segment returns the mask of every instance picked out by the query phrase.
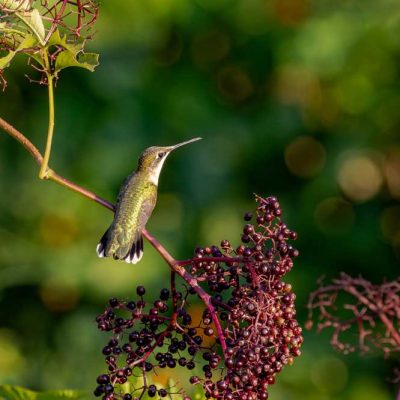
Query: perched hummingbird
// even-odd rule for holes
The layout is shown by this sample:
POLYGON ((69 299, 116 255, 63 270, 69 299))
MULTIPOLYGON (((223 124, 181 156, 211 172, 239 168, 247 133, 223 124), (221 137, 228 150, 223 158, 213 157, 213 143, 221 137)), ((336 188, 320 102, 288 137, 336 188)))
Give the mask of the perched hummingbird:
POLYGON ((112 257, 126 262, 135 264, 140 260, 143 254, 143 242, 142 231, 151 215, 156 203, 158 182, 160 173, 163 165, 168 155, 177 148, 201 139, 202 138, 194 138, 192 139, 172 146, 164 147, 153 146, 146 149, 141 155, 138 161, 137 169, 127 177, 120 188, 116 204, 115 213, 113 221, 101 239, 97 247, 97 253, 99 257, 112 257))

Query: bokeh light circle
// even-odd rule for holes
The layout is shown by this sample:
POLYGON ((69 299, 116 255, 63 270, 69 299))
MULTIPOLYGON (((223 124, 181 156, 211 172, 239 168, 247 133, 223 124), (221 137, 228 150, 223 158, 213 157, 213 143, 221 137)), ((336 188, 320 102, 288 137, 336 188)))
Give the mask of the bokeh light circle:
POLYGON ((339 166, 337 176, 337 181, 341 189, 348 198, 356 202, 364 202, 372 198, 378 194, 383 184, 383 176, 378 162, 372 157, 366 154, 353 154, 344 158, 339 166))
POLYGON ((326 158, 326 151, 322 144, 314 138, 310 136, 301 136, 292 141, 286 148, 284 154, 286 164, 288 168, 294 175, 305 178, 309 178, 319 173, 325 164, 326 158))

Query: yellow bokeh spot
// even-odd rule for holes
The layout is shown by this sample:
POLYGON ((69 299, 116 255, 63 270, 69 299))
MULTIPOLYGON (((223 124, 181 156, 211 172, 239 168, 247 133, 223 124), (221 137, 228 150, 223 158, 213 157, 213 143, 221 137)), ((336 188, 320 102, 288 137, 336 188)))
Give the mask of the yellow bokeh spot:
POLYGON ((337 179, 339 185, 345 194, 351 199, 357 202, 364 202, 377 195, 381 188, 383 183, 383 177, 378 163, 372 158, 366 155, 359 155, 355 154, 344 159, 340 165, 338 170, 337 179))
POLYGON ((305 178, 313 176, 319 172, 324 166, 326 159, 326 154, 325 149, 322 144, 312 137, 308 136, 302 136, 297 138, 286 147, 284 155, 286 164, 288 168, 294 175, 305 178))
POLYGON ((230 48, 230 39, 226 33, 219 30, 214 29, 203 32, 195 37, 192 43, 192 55, 195 63, 200 66, 206 66, 211 63, 219 61, 223 59, 228 55, 230 48))
MULTIPOLYGON (((204 324, 201 324, 204 308, 205 310, 204 305, 200 304, 196 303, 198 304, 190 304, 187 310, 189 314, 190 314, 192 318, 192 322, 191 326, 196 327, 200 325, 204 328, 204 324)), ((204 335, 203 338, 203 345, 208 347, 213 345, 215 342, 215 336, 208 336, 204 335)), ((208 326, 212 328, 214 332, 215 335, 216 333, 216 329, 214 324, 213 322, 208 326)), ((198 334, 202 334, 202 329, 198 329, 198 334)))
POLYGON ((62 312, 67 311, 73 309, 77 305, 79 300, 80 294, 79 290, 74 286, 70 284, 63 282, 48 280, 42 284, 39 290, 39 294, 42 301, 46 308, 51 311, 58 312, 62 312))
POLYGON ((274 0, 274 11, 277 18, 283 25, 290 26, 295 26, 299 24, 304 21, 307 17, 309 13, 310 9, 310 5, 309 1, 305 0, 274 0))
POLYGON ((325 199, 318 204, 315 210, 314 216, 315 218, 316 224, 322 231, 330 233, 342 233, 348 230, 352 227, 354 220, 354 211, 351 203, 339 197, 331 197, 325 199))
POLYGON ((288 65, 280 69, 277 79, 276 92, 278 97, 281 102, 285 104, 295 104, 304 107, 316 109, 320 107, 322 98, 320 84, 318 78, 318 76, 308 69, 292 65, 288 65))
POLYGON ((170 370, 165 368, 165 369, 158 368, 157 372, 158 373, 153 375, 152 379, 154 383, 159 385, 162 387, 166 387, 168 383, 168 381, 171 376, 171 372, 170 370))
POLYGON ((231 65, 223 68, 218 72, 217 81, 219 91, 223 97, 230 101, 237 103, 243 101, 249 97, 254 92, 254 87, 251 79, 247 72, 241 68, 237 66, 231 65))

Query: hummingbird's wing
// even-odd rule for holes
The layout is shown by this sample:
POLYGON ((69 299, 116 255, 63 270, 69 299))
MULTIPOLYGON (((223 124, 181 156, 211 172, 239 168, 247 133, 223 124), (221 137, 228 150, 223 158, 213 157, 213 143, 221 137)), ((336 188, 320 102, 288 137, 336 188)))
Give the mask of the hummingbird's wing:
MULTIPOLYGON (((115 220, 111 225, 105 232, 101 238, 96 249, 98 256, 101 258, 110 256, 110 255, 115 257, 110 251, 110 247, 113 241, 113 232, 112 232, 115 227, 115 220)), ((122 199, 125 194, 126 188, 129 181, 135 176, 135 171, 125 178, 123 182, 120 187, 116 201, 115 206, 115 214, 118 214, 118 210, 120 209, 122 199)), ((123 238, 121 235, 122 229, 119 236, 122 242, 123 238)))
POLYGON ((148 182, 142 183, 138 176, 132 176, 127 187, 121 191, 119 198, 113 223, 111 228, 110 241, 106 254, 118 259, 124 260, 129 263, 136 263, 141 259, 143 252, 143 245, 142 232, 156 204, 157 190, 156 186, 148 182))
POLYGON ((127 176, 122 183, 119 190, 116 201, 115 207, 116 209, 118 208, 120 203, 126 192, 126 188, 128 187, 128 183, 135 177, 136 173, 135 170, 134 172, 127 176))
POLYGON ((144 200, 140 208, 139 218, 138 225, 138 229, 132 241, 131 247, 128 255, 124 259, 126 262, 135 264, 142 258, 143 254, 143 239, 142 232, 154 208, 156 203, 155 198, 151 197, 151 198, 144 200))

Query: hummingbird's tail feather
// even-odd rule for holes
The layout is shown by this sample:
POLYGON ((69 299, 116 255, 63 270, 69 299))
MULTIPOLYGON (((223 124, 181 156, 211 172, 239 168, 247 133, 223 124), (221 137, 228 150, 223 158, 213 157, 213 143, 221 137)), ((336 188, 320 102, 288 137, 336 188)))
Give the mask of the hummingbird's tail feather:
POLYGON ((132 244, 130 250, 125 258, 124 257, 125 262, 135 264, 140 261, 143 255, 143 238, 141 234, 141 232, 136 239, 132 244))
POLYGON ((109 234, 109 230, 108 228, 100 240, 98 245, 97 246, 96 251, 99 257, 102 258, 106 257, 105 251, 106 251, 107 244, 109 239, 108 240, 109 234))
POLYGON ((118 240, 113 240, 113 235, 109 235, 110 227, 104 234, 100 240, 98 245, 96 249, 97 253, 100 258, 108 257, 110 256, 117 260, 124 260, 125 262, 135 264, 140 261, 143 255, 143 238, 141 232, 137 233, 135 237, 131 242, 123 240, 121 244, 118 240))

